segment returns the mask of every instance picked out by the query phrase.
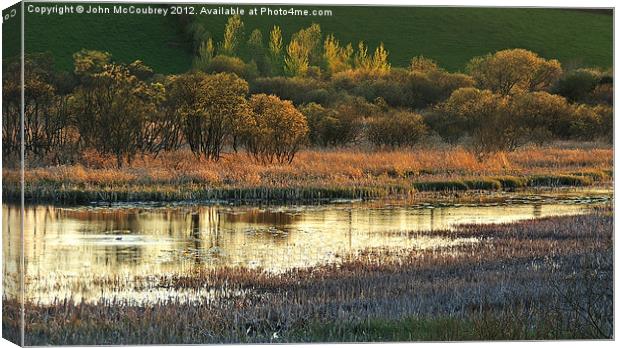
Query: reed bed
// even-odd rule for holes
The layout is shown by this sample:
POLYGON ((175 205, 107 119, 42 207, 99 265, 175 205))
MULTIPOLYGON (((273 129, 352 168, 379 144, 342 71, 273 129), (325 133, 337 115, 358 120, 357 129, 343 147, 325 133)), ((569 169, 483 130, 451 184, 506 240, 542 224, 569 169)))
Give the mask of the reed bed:
MULTIPOLYGON (((299 201, 310 202, 344 198, 359 199, 412 197, 419 191, 509 190, 531 187, 583 186, 611 182, 613 166, 613 150, 609 148, 524 148, 514 152, 495 155, 482 162, 460 147, 443 149, 423 149, 369 152, 351 149, 301 151, 292 164, 260 164, 243 154, 230 153, 217 163, 195 158, 189 151, 183 150, 154 157, 146 156, 137 159, 129 166, 115 169, 115 161, 91 152, 83 154, 80 164, 60 166, 36 166, 32 163, 25 173, 25 196, 27 200, 41 202, 82 203, 94 201, 123 201, 226 200, 254 202, 288 202, 299 201)), ((3 195, 6 200, 19 199, 19 170, 3 169, 3 195)))
MULTIPOLYGON (((412 237, 425 234, 472 238, 480 241, 436 250, 369 250, 346 257, 342 263, 277 273, 235 268, 211 270, 199 269, 192 275, 171 275, 155 280, 159 287, 204 290, 215 290, 216 295, 208 300, 193 303, 171 300, 150 304, 131 303, 113 300, 96 303, 79 303, 62 299, 51 305, 26 305, 26 345, 62 344, 112 344, 270 342, 424 340, 613 338, 613 218, 611 208, 602 208, 585 215, 547 218, 502 225, 467 225, 451 231, 409 232, 412 237)), ((13 332, 16 326, 13 316, 4 316, 3 323, 4 332, 13 332)), ((16 303, 9 299, 3 302, 5 313, 16 310, 16 303)), ((128 286, 120 279, 101 279, 113 286, 128 286)))

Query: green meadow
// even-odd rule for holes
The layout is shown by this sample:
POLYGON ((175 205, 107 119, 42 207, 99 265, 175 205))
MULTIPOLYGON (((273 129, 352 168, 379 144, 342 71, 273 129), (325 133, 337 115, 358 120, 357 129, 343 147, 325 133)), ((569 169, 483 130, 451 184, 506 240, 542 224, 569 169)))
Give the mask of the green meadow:
MULTIPOLYGON (((525 8, 503 9, 493 8, 369 7, 332 6, 322 8, 332 10, 333 16, 315 17, 268 16, 248 16, 247 11, 254 6, 242 6, 247 10, 243 18, 246 34, 257 28, 261 29, 265 38, 273 25, 281 26, 286 43, 294 32, 315 22, 320 24, 324 34, 334 33, 341 43, 351 42, 354 46, 362 39, 372 48, 382 41, 390 54, 390 62, 395 66, 406 66, 413 56, 422 55, 437 60, 441 66, 453 71, 463 70, 468 60, 472 57, 507 48, 523 48, 536 52, 546 58, 559 59, 565 67, 586 66, 612 67, 612 53, 613 18, 610 11, 553 10, 525 8)), ((180 16, 118 15, 43 15, 26 14, 26 52, 53 52, 57 69, 72 69, 72 54, 83 48, 109 51, 120 63, 141 59, 161 73, 176 73, 190 69, 192 58, 191 40, 184 34, 183 20, 180 16)), ((203 24, 217 42, 221 40, 227 17, 218 15, 196 15, 189 18, 203 24)), ((18 42, 8 41, 5 57, 18 49, 18 42)))

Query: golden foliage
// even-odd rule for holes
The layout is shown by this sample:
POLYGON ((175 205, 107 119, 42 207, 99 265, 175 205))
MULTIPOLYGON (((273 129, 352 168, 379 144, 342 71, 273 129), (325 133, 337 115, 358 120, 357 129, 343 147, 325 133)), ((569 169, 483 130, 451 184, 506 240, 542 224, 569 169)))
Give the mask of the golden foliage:
POLYGON ((501 51, 481 57, 477 57, 471 60, 468 65, 468 70, 472 76, 477 82, 480 88, 491 90, 502 95, 508 95, 522 92, 543 90, 549 87, 558 80, 562 73, 562 69, 559 61, 553 59, 549 60, 539 57, 536 53, 523 49, 510 49, 501 51))
POLYGON ((272 163, 276 161, 280 163, 291 163, 295 155, 305 141, 308 131, 306 118, 296 109, 290 101, 282 101, 278 97, 261 94, 251 96, 249 103, 252 110, 253 120, 246 125, 245 146, 254 157, 264 163, 272 163))

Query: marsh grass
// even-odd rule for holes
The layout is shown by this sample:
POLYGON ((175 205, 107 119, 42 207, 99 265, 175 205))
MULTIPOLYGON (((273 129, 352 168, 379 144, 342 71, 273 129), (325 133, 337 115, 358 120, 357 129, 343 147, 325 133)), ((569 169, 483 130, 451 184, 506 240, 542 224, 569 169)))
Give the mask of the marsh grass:
MULTIPOLYGON (((50 305, 26 304, 26 344, 110 344, 339 341, 525 339, 611 338, 613 318, 613 241, 612 237, 613 217, 608 207, 585 215, 547 218, 502 225, 466 225, 453 230, 427 232, 411 231, 411 237, 426 234, 476 239, 480 242, 429 250, 395 250, 373 249, 346 256, 342 263, 273 273, 242 268, 196 269, 193 274, 164 276, 156 282, 163 289, 180 288, 194 291, 213 289, 216 295, 194 304, 172 299, 163 302, 144 304, 112 300, 95 303, 78 303, 68 300, 59 300, 50 305)), ((16 323, 6 316, 2 324, 10 333, 16 323)), ((127 286, 122 279, 101 279, 117 286, 127 286)), ((2 302, 7 310, 16 304, 10 299, 2 302)))
MULTIPOLYGON (((25 198, 30 201, 42 202, 81 203, 96 201, 107 201, 241 200, 251 202, 317 202, 339 198, 358 199, 414 197, 417 191, 446 192, 472 190, 509 190, 532 187, 587 186, 596 183, 607 183, 612 179, 613 153, 612 149, 598 149, 526 148, 479 162, 469 152, 457 147, 446 149, 427 149, 367 152, 349 149, 322 151, 302 151, 292 164, 260 164, 243 154, 229 154, 217 163, 198 159, 187 151, 163 154, 156 158, 144 156, 135 160, 131 166, 116 169, 114 160, 91 152, 83 154, 81 164, 65 166, 37 166, 31 164, 25 174, 25 198)), ((19 199, 19 170, 3 169, 3 197, 7 200, 19 199)))
POLYGON ((536 187, 540 186, 547 187, 570 186, 590 186, 593 182, 593 178, 589 176, 581 175, 552 175, 549 174, 545 175, 537 175, 533 176, 528 179, 528 186, 532 186, 536 187))

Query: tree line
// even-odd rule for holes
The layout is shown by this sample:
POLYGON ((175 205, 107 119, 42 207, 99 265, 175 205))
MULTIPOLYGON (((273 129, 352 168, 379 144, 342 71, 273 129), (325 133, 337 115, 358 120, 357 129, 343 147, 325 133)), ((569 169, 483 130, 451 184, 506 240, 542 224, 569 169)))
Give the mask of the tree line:
MULTIPOLYGON (((24 146, 29 158, 58 164, 75 162, 82 149, 93 149, 116 158, 119 167, 140 155, 155 155, 187 146, 195 155, 216 161, 226 152, 243 150, 256 160, 265 163, 290 163, 302 146, 335 147, 358 145, 393 148, 411 146, 430 138, 467 146, 480 160, 490 153, 512 150, 528 142, 540 144, 556 139, 603 140, 611 142, 613 137, 613 80, 611 72, 590 68, 564 70, 558 60, 549 60, 523 49, 505 50, 472 59, 463 73, 447 72, 431 59, 414 56, 408 68, 391 68, 388 51, 380 44, 371 55, 362 41, 354 50, 351 44, 341 45, 333 35, 323 36, 319 26, 314 24, 295 33, 285 46, 279 27, 273 27, 267 44, 263 44, 262 34, 255 29, 245 40, 241 18, 232 16, 226 25, 223 41, 217 44, 197 26, 190 31, 198 36, 194 66, 190 72, 176 75, 160 75, 140 60, 127 64, 116 62, 107 52, 83 50, 74 54, 74 70, 70 72, 54 71, 50 54, 30 54, 25 59, 25 83, 24 146)), ((20 61, 4 59, 3 110, 3 156, 15 156, 20 150, 20 61)))
MULTIPOLYGON (((249 87, 246 81, 231 73, 207 74, 199 71, 173 76, 156 76, 151 69, 139 60, 127 65, 113 62, 109 53, 83 50, 74 55, 75 70, 72 74, 56 73, 47 69, 50 65, 49 55, 36 55, 26 57, 24 133, 25 150, 30 157, 49 159, 55 163, 65 163, 75 159, 70 157, 85 149, 92 148, 103 154, 114 156, 119 167, 132 161, 138 154, 154 154, 188 146, 194 154, 212 160, 220 160, 224 146, 230 145, 236 151, 240 146, 257 159, 264 162, 291 162, 296 152, 305 142, 308 129, 305 117, 288 101, 266 94, 254 94, 248 97, 249 87)), ((4 89, 3 156, 17 155, 20 150, 20 108, 19 61, 7 65, 4 89)))

